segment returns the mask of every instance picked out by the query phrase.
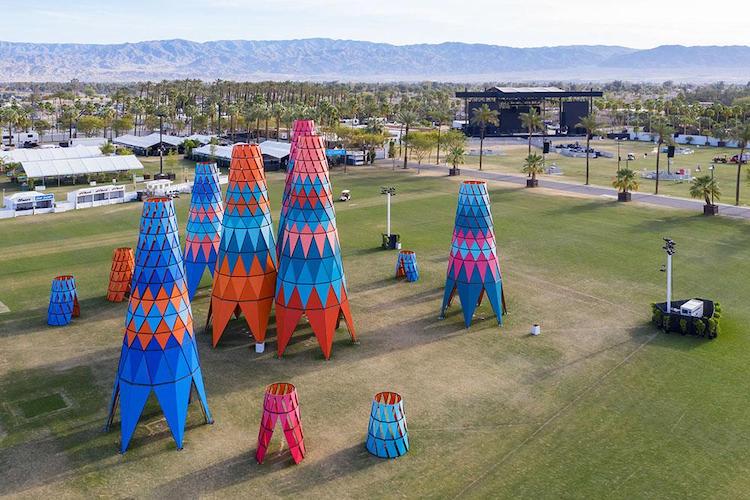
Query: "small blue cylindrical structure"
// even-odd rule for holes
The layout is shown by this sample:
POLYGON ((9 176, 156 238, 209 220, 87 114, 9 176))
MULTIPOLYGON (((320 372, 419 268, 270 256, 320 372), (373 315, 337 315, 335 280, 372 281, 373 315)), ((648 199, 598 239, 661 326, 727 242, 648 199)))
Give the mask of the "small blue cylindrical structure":
POLYGON ((405 277, 407 281, 412 282, 419 280, 419 272, 416 257, 416 253, 410 250, 401 250, 398 255, 396 266, 396 278, 405 277))
POLYGON ((409 449, 408 430, 401 396, 394 392, 385 392, 376 393, 372 405, 366 444, 367 450, 372 454, 381 458, 396 458, 405 454, 409 449))
POLYGON ((74 277, 69 275, 55 277, 52 282, 47 323, 52 326, 63 326, 69 324, 72 318, 79 316, 79 308, 77 296, 77 291, 74 277))

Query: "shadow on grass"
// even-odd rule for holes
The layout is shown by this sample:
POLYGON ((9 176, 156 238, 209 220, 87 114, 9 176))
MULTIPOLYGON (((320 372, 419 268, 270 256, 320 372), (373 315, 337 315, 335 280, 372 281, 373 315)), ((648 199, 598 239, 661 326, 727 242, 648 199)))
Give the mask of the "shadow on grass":
POLYGON ((124 318, 127 302, 117 303, 108 302, 103 296, 84 299, 79 301, 81 313, 80 317, 72 319, 71 324, 64 326, 51 326, 47 324, 48 306, 27 310, 9 312, 0 317, 0 338, 10 337, 43 331, 47 329, 54 331, 65 332, 66 328, 75 326, 93 318, 104 317, 112 317, 120 314, 124 318))
POLYGON ((444 290, 444 287, 435 287, 430 289, 418 291, 418 283, 409 283, 404 280, 397 281, 391 277, 387 282, 393 283, 399 286, 414 288, 414 292, 410 294, 400 297, 388 302, 371 305, 365 304, 359 308, 364 312, 376 312, 380 310, 388 311, 395 310, 405 306, 412 306, 421 304, 425 302, 435 302, 435 314, 438 315, 444 290))
MULTIPOLYGON (((208 495, 232 486, 241 484, 269 474, 279 474, 290 468, 296 468, 293 474, 280 474, 279 478, 274 484, 274 492, 264 492, 284 496, 303 494, 312 486, 318 487, 322 484, 364 470, 381 462, 366 451, 364 443, 360 442, 350 447, 327 456, 320 460, 312 461, 310 449, 306 458, 300 465, 294 465, 287 449, 278 454, 269 452, 263 464, 258 464, 255 459, 256 448, 254 444, 251 449, 235 456, 175 479, 149 492, 157 498, 186 496, 192 498, 208 495)), ((277 427, 276 432, 281 434, 281 429, 277 427)))
POLYGON ((347 257, 352 256, 359 256, 370 255, 386 251, 380 246, 375 247, 363 248, 351 250, 347 251, 347 257))
POLYGON ((617 201, 604 199, 587 200, 573 204, 569 204, 563 208, 564 207, 558 207, 553 211, 547 211, 544 215, 549 216, 572 215, 580 215, 615 208, 619 206, 617 201))
MULTIPOLYGON (((66 361, 64 365, 53 363, 37 368, 10 372, 0 380, 0 420, 7 434, 0 444, 0 495, 12 495, 78 477, 82 474, 94 473, 121 466, 122 456, 118 454, 119 436, 119 414, 109 433, 103 433, 112 380, 96 380, 116 367, 116 359, 95 353, 66 361), (64 409, 43 413, 27 418, 17 410, 19 402, 32 397, 47 394, 62 394, 67 405, 64 409)), ((174 443, 153 394, 142 416, 130 449, 148 442, 174 443)), ((202 415, 195 401, 189 408, 187 427, 189 429, 203 424, 202 415)), ((151 446, 150 450, 138 449, 138 459, 163 453, 163 448, 151 446)))
POLYGON ((394 275, 389 277, 376 280, 368 281, 365 283, 353 285, 349 286, 349 295, 357 293, 361 293, 384 288, 395 285, 398 283, 395 278, 395 264, 394 266, 394 275))
POLYGON ((657 337, 649 344, 655 347, 662 348, 667 348, 683 352, 690 351, 697 348, 703 347, 710 343, 714 342, 718 339, 711 339, 694 335, 690 335, 673 332, 667 333, 660 329, 658 331, 653 325, 649 325, 645 328, 658 332, 657 337))
MULTIPOLYGON (((120 416, 118 411, 111 432, 103 433, 119 351, 114 347, 103 356, 101 350, 82 356, 72 356, 31 369, 9 372, 0 379, 0 400, 6 403, 16 402, 31 394, 39 394, 63 390, 72 403, 68 409, 31 420, 20 419, 5 405, 0 405, 0 425, 7 434, 0 444, 0 495, 12 495, 52 486, 111 469, 120 470, 124 460, 137 462, 166 453, 174 453, 174 444, 160 408, 152 396, 140 420, 128 452, 124 457, 118 454, 120 416)), ((252 394, 260 400, 266 384, 279 380, 287 380, 324 370, 344 370, 366 359, 440 341, 466 332, 458 318, 439 321, 437 312, 380 327, 375 324, 366 325, 361 345, 352 345, 344 324, 336 333, 331 361, 325 361, 308 324, 301 321, 282 360, 277 358, 273 322, 269 331, 265 353, 256 355, 243 318, 233 321, 217 349, 210 348, 210 335, 196 334, 204 378, 210 406, 214 397, 235 393, 252 394)), ((259 467, 254 464, 253 449, 229 460, 211 465, 199 472, 167 484, 157 490, 164 493, 213 491, 289 466, 288 456, 282 455, 259 467), (183 484, 194 485, 192 490, 183 488, 183 484)), ((304 492, 309 484, 328 480, 369 467, 380 462, 365 451, 359 440, 353 446, 317 461, 303 462, 305 472, 279 488, 290 493, 304 492), (302 480, 308 472, 318 479, 302 480)), ((202 414, 195 399, 189 408, 186 439, 192 429, 203 424, 202 414)), ((439 287, 406 298, 410 302, 417 303, 439 293, 439 287)), ((15 334, 39 330, 43 318, 33 326, 19 327, 15 334)), ((217 422, 226 417, 220 405, 212 409, 217 422)), ((110 304, 120 313, 124 304, 110 304)), ((93 299, 86 307, 102 300, 93 299)))

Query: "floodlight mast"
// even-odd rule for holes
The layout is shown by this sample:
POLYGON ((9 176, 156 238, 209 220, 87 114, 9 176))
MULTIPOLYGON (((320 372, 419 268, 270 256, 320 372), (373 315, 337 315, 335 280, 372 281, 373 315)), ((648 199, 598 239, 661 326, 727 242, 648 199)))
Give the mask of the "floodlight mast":
POLYGON ((396 187, 381 187, 381 194, 385 194, 387 199, 386 228, 386 234, 389 238, 391 234, 391 196, 395 196, 396 192, 396 187))
POLYGON ((666 302, 667 312, 671 313, 672 280, 672 257, 676 251, 675 248, 675 242, 669 238, 663 238, 665 244, 663 248, 667 255, 667 264, 666 268, 667 280, 667 293, 666 302))

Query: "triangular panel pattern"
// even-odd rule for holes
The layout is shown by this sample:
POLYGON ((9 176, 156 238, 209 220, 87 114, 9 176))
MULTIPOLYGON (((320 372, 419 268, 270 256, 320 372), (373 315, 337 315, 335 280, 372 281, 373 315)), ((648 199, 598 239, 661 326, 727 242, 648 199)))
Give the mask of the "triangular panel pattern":
POLYGON ((297 144, 297 156, 291 178, 287 212, 281 232, 279 259, 279 270, 276 288, 276 316, 278 340, 278 355, 282 355, 302 315, 306 315, 327 360, 330 356, 334 333, 341 318, 346 322, 352 340, 356 339, 347 293, 326 158, 322 139, 318 136, 301 136, 297 144))
POLYGON ((503 288, 489 199, 486 181, 463 181, 460 187, 456 216, 448 267, 445 290, 441 310, 441 316, 445 316, 445 311, 450 305, 455 294, 458 293, 466 327, 470 326, 474 312, 485 294, 490 302, 497 318, 498 324, 502 324, 502 316, 504 312, 503 288))
POLYGON ((407 281, 412 282, 419 280, 419 272, 415 252, 410 250, 400 250, 397 258, 396 269, 396 278, 400 278, 405 277, 407 281))
POLYGON ((192 301, 202 277, 207 268, 213 277, 216 264, 220 240, 221 223, 224 210, 222 202, 219 181, 219 172, 216 163, 197 163, 195 169, 195 176, 192 190, 191 203, 188 217, 184 257, 184 261, 189 297, 192 301))
POLYGON ((409 444, 407 424, 401 396, 394 392, 380 392, 373 398, 366 442, 366 449, 372 454, 382 458, 397 458, 409 451, 409 444))
POLYGON ((209 317, 213 318, 212 341, 214 348, 220 339, 232 315, 241 311, 256 341, 264 342, 273 302, 277 272, 277 257, 262 155, 258 145, 236 144, 233 148, 226 199, 226 207, 223 218, 217 263, 214 279, 209 317))
POLYGON ((111 302, 121 302, 129 295, 135 263, 134 262, 134 253, 132 248, 126 247, 114 248, 114 250, 107 295, 107 300, 111 302))
POLYGON ((256 459, 258 463, 262 464, 266 454, 277 423, 280 422, 284 435, 294 462, 299 464, 305 456, 305 447, 297 392, 294 385, 282 382, 269 385, 266 389, 264 397, 263 408, 258 438, 258 448, 256 452, 256 459))
POLYGON ((70 323, 73 317, 78 317, 80 314, 80 308, 77 295, 77 289, 75 280, 72 275, 64 275, 55 277, 52 281, 47 321, 50 326, 64 326, 70 323))
POLYGON ((291 136, 290 153, 286 171, 285 183, 284 190, 282 195, 281 208, 279 220, 278 232, 276 240, 277 242, 281 240, 281 232, 288 207, 287 203, 291 186, 293 167, 297 157, 298 145, 299 138, 306 136, 310 136, 315 135, 315 124, 313 120, 295 120, 293 124, 291 136))
POLYGON ((107 427, 111 425, 119 401, 121 421, 121 452, 126 452, 144 406, 152 391, 156 396, 178 448, 182 448, 188 404, 192 387, 196 389, 199 401, 207 421, 211 421, 194 334, 192 313, 184 275, 183 260, 173 202, 170 198, 154 198, 144 201, 131 291, 125 321, 125 333, 109 411, 107 427))

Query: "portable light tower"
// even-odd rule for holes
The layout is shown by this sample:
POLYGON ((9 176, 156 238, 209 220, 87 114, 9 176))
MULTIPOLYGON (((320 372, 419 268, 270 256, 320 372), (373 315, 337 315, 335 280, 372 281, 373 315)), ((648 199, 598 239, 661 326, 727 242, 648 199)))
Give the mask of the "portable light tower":
POLYGON ((387 207, 386 214, 386 235, 390 237, 391 233, 391 197, 396 195, 396 187, 381 187, 381 194, 386 195, 386 203, 387 207))
POLYGON ((666 307, 668 312, 671 312, 672 278, 672 256, 676 253, 675 247, 675 243, 671 238, 663 238, 665 244, 663 248, 667 255, 666 275, 667 283, 667 288, 666 307))
POLYGON ((386 195, 386 232, 382 234, 383 239, 382 246, 385 249, 393 249, 400 248, 400 235, 396 234, 391 234, 391 197, 396 195, 396 188, 391 186, 392 187, 381 187, 381 194, 386 195))

